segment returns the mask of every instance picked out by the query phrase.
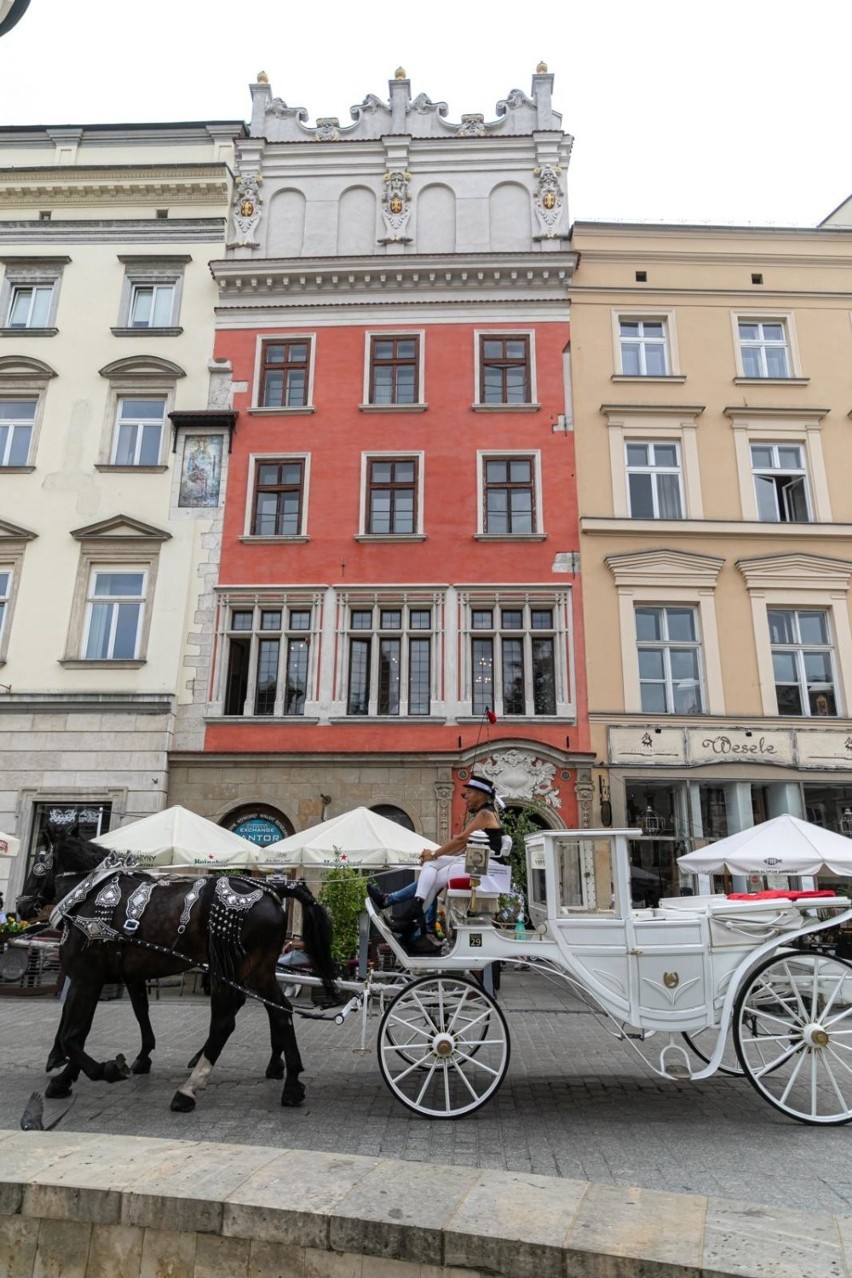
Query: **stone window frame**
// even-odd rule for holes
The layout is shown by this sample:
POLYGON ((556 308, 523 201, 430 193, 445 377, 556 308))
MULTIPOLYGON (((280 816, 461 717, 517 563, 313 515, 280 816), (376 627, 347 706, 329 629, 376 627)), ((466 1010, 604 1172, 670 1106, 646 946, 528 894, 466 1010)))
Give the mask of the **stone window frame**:
POLYGON ((779 715, 767 613, 770 608, 826 611, 834 643, 838 713, 833 720, 846 717, 852 700, 852 626, 849 613, 849 590, 852 577, 852 562, 802 553, 740 559, 736 565, 743 577, 750 597, 762 709, 764 716, 777 719, 790 719, 779 715))
POLYGON ((361 542, 387 542, 394 543, 420 541, 427 539, 424 529, 424 502, 426 453, 422 450, 397 449, 393 450, 370 450, 361 453, 361 465, 358 532, 354 540, 361 542), (372 533, 367 531, 369 519, 370 464, 375 461, 400 461, 413 460, 416 466, 415 493, 415 530, 410 533, 372 533))
POLYGON ((56 319, 64 267, 72 261, 71 257, 42 257, 0 256, 0 261, 5 267, 4 277, 0 289, 0 337, 51 337, 57 334, 56 319), (8 323, 14 290, 20 287, 41 286, 52 285, 52 291, 47 325, 36 327, 10 327, 8 323))
MULTIPOLYGON (((211 697, 207 709, 208 718, 245 722, 281 718, 288 724, 316 723, 321 701, 319 687, 323 632, 323 592, 315 587, 258 588, 216 587, 217 616, 211 697), (282 624, 291 610, 309 611, 311 616, 309 629, 297 632, 308 638, 308 662, 307 693, 302 714, 296 715, 258 716, 253 713, 226 717, 225 708, 230 661, 230 636, 237 633, 230 623, 233 612, 250 611, 253 615, 252 630, 239 632, 252 634, 252 645, 246 703, 254 706, 257 688, 257 640, 263 633, 260 621, 262 612, 269 610, 282 611, 282 624)), ((278 699, 282 701, 284 694, 284 680, 279 678, 278 699)), ((285 637, 292 632, 286 624, 276 633, 285 637)), ((279 669, 286 673, 286 657, 279 669)))
POLYGON ((542 482, 541 450, 537 449, 479 449, 476 455, 477 477, 477 519, 475 539, 479 541, 541 541, 546 539, 542 482), (488 533, 485 527, 485 517, 486 463, 491 460, 510 460, 514 458, 533 461, 533 473, 532 477, 534 525, 532 533, 488 533))
POLYGON ((704 518, 698 447, 698 419, 705 409, 703 405, 668 406, 664 405, 630 405, 604 404, 600 407, 608 428, 610 458, 613 517, 631 520, 625 447, 628 442, 658 442, 674 441, 679 444, 681 463, 681 490, 684 508, 682 518, 675 521, 653 520, 655 527, 661 524, 682 525, 684 520, 704 518))
POLYGON ((613 349, 613 370, 611 381, 645 384, 658 382, 666 384, 686 382, 686 377, 681 368, 676 319, 676 311, 672 308, 640 308, 618 307, 611 310, 611 322, 613 349), (623 368, 620 326, 621 320, 659 322, 663 323, 667 370, 666 374, 639 374, 625 373, 623 368))
POLYGON ((164 337, 181 335, 184 330, 179 324, 183 295, 185 268, 193 259, 188 255, 132 255, 118 254, 118 260, 125 268, 120 301, 118 324, 110 329, 113 335, 119 337, 164 337), (169 325, 136 327, 131 324, 131 310, 135 287, 147 285, 172 285, 174 289, 169 325))
POLYGON ((362 392, 362 401, 358 408, 364 412, 421 412, 428 408, 425 393, 426 329, 401 329, 377 330, 372 329, 365 331, 364 378, 362 392), (399 403, 379 404, 372 402, 373 342, 382 340, 413 339, 417 342, 417 400, 412 403, 399 403))
POLYGON ((59 660, 62 667, 74 669, 137 669, 146 664, 161 548, 163 543, 171 539, 171 534, 126 516, 116 517, 72 531, 71 535, 80 543, 80 554, 74 588, 64 656, 59 660), (137 657, 133 659, 88 659, 82 656, 87 624, 89 583, 94 570, 104 570, 114 567, 140 569, 146 573, 145 594, 137 657))
POLYGON ((310 540, 307 533, 311 475, 311 453, 285 450, 250 452, 246 484, 246 494, 244 524, 244 531, 240 541, 253 543, 262 542, 304 543, 310 540), (264 463, 282 463, 295 460, 303 465, 301 495, 300 529, 298 534, 258 534, 253 531, 257 483, 258 467, 264 463))
POLYGON ((0 356, 0 399, 25 400, 36 398, 36 410, 31 437, 28 462, 25 466, 0 468, 0 476, 19 473, 31 473, 35 468, 35 461, 44 414, 48 382, 58 375, 48 364, 27 356, 0 356))
POLYGON ((335 591, 335 663, 333 716, 349 723, 403 722, 422 722, 442 717, 444 710, 443 692, 445 678, 444 663, 446 656, 446 592, 444 588, 423 586, 378 588, 365 586, 335 591), (399 713, 387 713, 378 711, 380 641, 383 634, 399 638, 404 647, 399 713), (406 641, 425 638, 429 640, 430 660, 429 685, 429 712, 411 714, 408 709, 410 649, 406 641), (369 678, 369 709, 367 714, 354 714, 350 712, 351 640, 367 639, 371 640, 369 678), (431 624, 427 630, 411 626, 411 611, 429 610, 431 624), (400 630, 382 629, 381 614, 387 611, 400 612, 400 630), (352 626, 352 613, 371 612, 371 625, 368 629, 352 626))
POLYGON ((27 543, 35 539, 36 534, 28 530, 0 520, 0 570, 11 572, 10 587, 0 631, 0 667, 6 663, 13 621, 22 574, 24 557, 27 543))
POLYGON ((694 607, 698 613, 701 641, 700 659, 703 673, 705 700, 704 714, 725 714, 725 707, 715 595, 718 579, 724 560, 720 558, 671 550, 651 550, 607 556, 605 561, 613 576, 617 592, 620 627, 624 713, 647 714, 642 709, 635 613, 636 605, 694 607))
MULTIPOLYGON (((808 409, 762 408, 728 406, 722 411, 729 418, 734 435, 735 455, 743 520, 756 522, 766 526, 768 521, 759 520, 751 452, 751 443, 800 444, 804 449, 807 486, 812 523, 832 523, 831 503, 822 443, 823 420, 830 410, 821 408, 808 409)), ((787 526, 802 528, 801 524, 787 526)))
POLYGON ((734 384, 783 386, 788 385, 807 385, 810 379, 803 375, 798 340, 795 313, 790 310, 756 309, 735 309, 730 312, 734 359, 736 372, 733 380, 734 384), (748 376, 743 364, 739 325, 740 321, 748 323, 780 323, 785 330, 789 370, 788 376, 781 378, 748 376))
POLYGON ((478 412, 534 412, 540 410, 541 406, 538 400, 536 344, 536 329, 525 327, 507 327, 503 328, 495 327, 475 329, 473 333, 474 352, 473 386, 473 399, 471 407, 478 412), (527 343, 529 383, 529 401, 521 403, 488 403, 481 400, 482 382, 482 357, 483 341, 489 338, 509 339, 514 338, 524 339, 527 343))
POLYGON ((272 416, 310 414, 315 412, 314 397, 317 332, 300 330, 286 331, 265 331, 257 335, 252 388, 251 407, 247 410, 250 415, 267 415, 272 416), (261 402, 262 392, 262 371, 264 366, 263 351, 265 346, 273 343, 305 342, 308 346, 308 373, 306 391, 306 401, 304 405, 292 407, 282 406, 266 406, 261 402))
POLYGON ((98 459, 95 464, 95 470, 132 474, 165 472, 168 468, 169 432, 166 427, 170 412, 174 409, 177 381, 186 375, 183 369, 171 361, 153 357, 131 357, 114 361, 98 371, 109 383, 98 459), (117 425, 119 400, 134 396, 140 398, 164 398, 163 424, 158 463, 154 465, 120 465, 112 461, 117 425))

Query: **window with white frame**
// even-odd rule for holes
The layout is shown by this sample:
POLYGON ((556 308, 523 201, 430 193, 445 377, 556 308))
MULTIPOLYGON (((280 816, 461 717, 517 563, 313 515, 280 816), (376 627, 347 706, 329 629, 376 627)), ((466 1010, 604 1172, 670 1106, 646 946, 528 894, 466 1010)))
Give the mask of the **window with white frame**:
POLYGON ((809 522, 810 518, 804 448, 797 444, 754 443, 750 448, 758 518, 762 521, 777 522, 809 522))
POLYGON ((309 407, 309 400, 312 342, 308 337, 265 340, 260 347, 259 390, 257 401, 259 407, 288 409, 309 407))
POLYGON ((557 654, 559 631, 556 607, 543 603, 496 601, 492 604, 471 602, 469 614, 469 630, 471 685, 471 707, 473 715, 482 716, 489 710, 503 717, 556 715, 560 681, 557 654))
POLYGON ((120 396, 117 403, 116 422, 111 461, 116 466, 141 467, 158 466, 161 460, 163 433, 166 411, 166 400, 163 396, 151 398, 120 396))
POLYGON ((484 534, 494 536, 528 535, 537 532, 537 503, 536 498, 537 476, 536 458, 528 455, 502 455, 481 457, 482 479, 482 529, 484 534))
POLYGON ((839 714, 834 659, 834 649, 827 612, 817 609, 769 608, 767 612, 778 715, 833 717, 839 714))
POLYGON ((273 459, 256 460, 251 532, 255 536, 299 536, 303 533, 304 517, 306 459, 302 457, 273 459))
POLYGON ((304 715, 309 690, 310 658, 314 611, 311 604, 281 600, 258 604, 237 602, 228 605, 225 634, 226 662, 223 714, 231 716, 273 716, 296 717, 304 715))
POLYGON ((142 568, 136 570, 125 565, 111 567, 97 567, 91 570, 86 603, 86 618, 82 656, 85 661, 138 660, 140 652, 140 642, 147 584, 147 571, 142 568))
POLYGON ((532 405, 533 396, 533 375, 531 341, 530 334, 479 334, 478 351, 479 379, 478 400, 479 405, 510 406, 532 405))
POLYGON ((346 713, 355 716, 424 716, 430 714, 436 637, 434 608, 426 603, 394 603, 352 603, 347 612, 347 676, 346 713))
POLYGON ((747 378, 784 379, 791 377, 790 345, 787 324, 783 319, 768 319, 762 320, 739 316, 737 323, 740 357, 743 376, 747 378))
POLYGON ((373 535, 414 535, 418 530, 419 459, 415 457, 383 457, 366 458, 365 533, 373 535))
POLYGON ((0 651, 2 651, 6 618, 11 596, 12 580, 12 570, 0 564, 0 651))
POLYGON ((40 284, 20 284, 12 286, 6 326, 13 329, 49 328, 52 314, 52 306, 55 282, 40 284))
POLYGON ((370 336, 369 355, 369 405, 413 405, 418 403, 420 394, 420 343, 418 334, 409 334, 397 336, 383 334, 370 336))
POLYGON ((136 255, 119 255, 119 261, 125 266, 125 276, 119 311, 119 325, 111 330, 118 337, 139 336, 145 333, 180 333, 179 322, 185 268, 192 258, 185 255, 150 256, 136 255))
POLYGON ((689 607, 663 606, 655 607, 642 605, 635 608, 636 633, 642 712, 679 714, 702 713, 704 705, 701 646, 696 608, 689 607))
POLYGON ((623 316, 619 318, 619 344, 621 367, 621 374, 625 376, 668 376, 670 369, 666 324, 664 318, 642 318, 623 316))
POLYGON ((38 403, 36 398, 26 399, 4 398, 0 399, 0 467, 23 467, 29 464, 34 426, 38 403))
POLYGON ((675 441, 656 442, 628 441, 625 446, 630 516, 635 519, 683 519, 682 471, 679 444, 675 441))

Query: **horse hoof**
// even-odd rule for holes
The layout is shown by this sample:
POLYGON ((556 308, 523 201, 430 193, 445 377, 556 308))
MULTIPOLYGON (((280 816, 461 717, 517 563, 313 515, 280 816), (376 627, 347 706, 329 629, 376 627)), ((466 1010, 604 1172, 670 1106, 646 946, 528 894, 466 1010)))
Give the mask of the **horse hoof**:
POLYGON ((203 1049, 200 1049, 187 1063, 186 1068, 191 1070, 195 1068, 199 1061, 201 1057, 203 1049))
POLYGON ((266 1079, 280 1080, 284 1078, 284 1066, 282 1061, 268 1064, 266 1071, 266 1079))
POLYGON ((137 1057, 134 1061, 131 1067, 131 1073, 134 1075, 146 1075, 151 1072, 152 1062, 147 1058, 137 1057))
POLYGON ((119 1054, 115 1059, 104 1063, 102 1078, 108 1083, 112 1084, 119 1081, 123 1081, 130 1076, 131 1070, 122 1054, 119 1054))
POLYGON ((60 1054, 58 1055, 50 1055, 47 1060, 44 1072, 51 1073, 58 1069, 63 1068, 68 1064, 68 1057, 60 1054))
POLYGON ((289 1088, 285 1087, 282 1093, 281 1100, 282 1107, 299 1107, 303 1102, 306 1094, 306 1090, 304 1086, 299 1083, 294 1086, 289 1088))
POLYGON ((53 1079, 48 1082, 45 1091, 45 1096, 50 1099, 57 1098, 65 1098, 71 1095, 73 1086, 69 1083, 64 1083, 57 1079, 53 1079))
POLYGON ((173 1112, 191 1112, 196 1106, 196 1100, 179 1091, 173 1096, 169 1110, 173 1112))

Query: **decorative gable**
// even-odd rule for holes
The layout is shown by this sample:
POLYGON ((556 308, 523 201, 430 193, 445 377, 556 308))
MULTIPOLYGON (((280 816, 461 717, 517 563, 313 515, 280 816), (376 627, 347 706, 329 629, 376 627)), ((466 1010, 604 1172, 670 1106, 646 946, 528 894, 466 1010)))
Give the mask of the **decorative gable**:
POLYGON ((750 558, 737 561, 737 567, 742 574, 749 590, 764 589, 828 590, 847 591, 852 570, 852 562, 820 556, 801 553, 788 554, 750 558))
POLYGON ((30 541, 36 538, 37 534, 31 531, 0 519, 0 548, 7 545, 12 542, 23 542, 30 541))
POLYGON ((715 588, 719 573, 725 562, 722 558, 662 548, 653 550, 607 556, 605 561, 619 587, 702 588, 715 588))
POLYGON ((152 542, 164 542, 171 539, 172 534, 126 515, 120 514, 105 520, 71 531, 71 535, 79 541, 92 542, 111 542, 148 544, 152 542))

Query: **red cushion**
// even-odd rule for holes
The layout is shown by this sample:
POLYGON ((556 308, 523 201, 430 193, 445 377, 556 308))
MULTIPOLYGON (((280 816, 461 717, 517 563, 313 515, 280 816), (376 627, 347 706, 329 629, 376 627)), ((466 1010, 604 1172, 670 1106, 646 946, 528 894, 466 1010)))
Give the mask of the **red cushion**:
POLYGON ((471 886, 471 881, 469 876, 461 876, 449 879, 447 888, 459 890, 468 890, 471 886))
POLYGON ((835 897, 836 893, 831 890, 768 890, 755 893, 727 893, 727 900, 744 901, 780 899, 795 901, 801 899, 828 897, 835 897))

